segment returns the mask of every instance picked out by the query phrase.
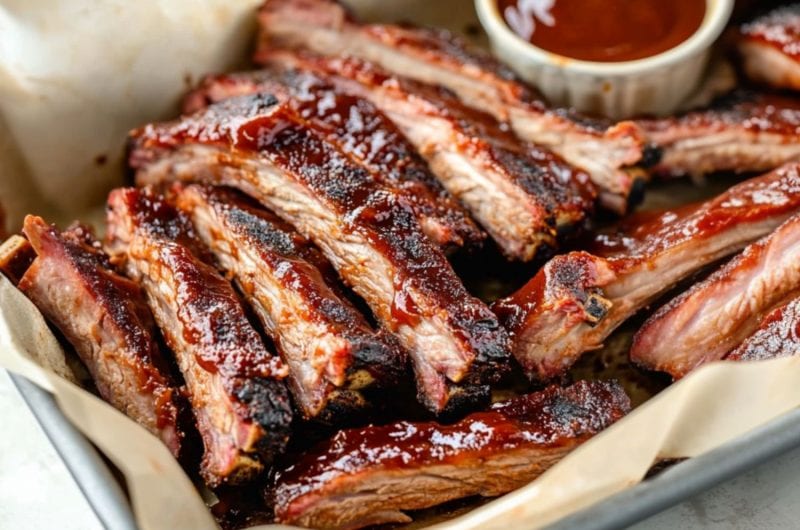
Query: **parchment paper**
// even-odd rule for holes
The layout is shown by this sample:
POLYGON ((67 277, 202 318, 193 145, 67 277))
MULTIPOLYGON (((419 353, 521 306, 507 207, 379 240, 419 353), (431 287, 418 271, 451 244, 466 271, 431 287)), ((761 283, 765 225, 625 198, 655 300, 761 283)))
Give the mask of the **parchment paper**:
MULTIPOLYGON (((150 0, 134 2, 123 0, 40 0, 33 5, 25 0, 3 0, 0 6, 0 199, 11 215, 11 227, 17 227, 21 214, 34 211, 52 220, 91 217, 110 187, 121 183, 120 163, 126 130, 147 121, 171 116, 186 85, 204 73, 229 69, 241 62, 252 39, 254 0, 150 0)), ((800 405, 800 357, 752 364, 717 363, 702 368, 636 409, 632 414, 578 449, 533 483, 456 519, 436 526, 445 529, 541 527, 637 483, 657 459, 691 457, 704 453, 800 405)), ((152 435, 98 398, 76 385, 59 345, 36 308, 4 278, 0 276, 0 366, 21 374, 53 393, 63 412, 124 474, 138 522, 143 530, 217 528, 197 490, 164 446, 152 435)), ((351 1, 368 19, 409 20, 445 26, 474 35, 475 21, 470 0, 425 1, 421 0, 379 1, 351 1)))
POLYGON ((122 182, 121 160, 127 131, 147 121, 175 114, 182 91, 205 73, 227 69, 246 60, 255 27, 254 11, 259 0, 35 0, 3 0, 0 4, 0 186, 0 196, 13 224, 35 207, 66 219, 85 215, 85 209, 102 204, 109 189, 122 182))

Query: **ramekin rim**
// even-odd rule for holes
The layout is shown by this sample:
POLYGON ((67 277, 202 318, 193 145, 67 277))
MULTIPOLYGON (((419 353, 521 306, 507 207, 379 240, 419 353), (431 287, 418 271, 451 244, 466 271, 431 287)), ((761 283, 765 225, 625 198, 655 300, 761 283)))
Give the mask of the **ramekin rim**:
POLYGON ((698 30, 690 37, 675 47, 653 56, 631 61, 617 62, 600 62, 579 60, 557 54, 536 46, 520 37, 508 27, 499 11, 496 0, 474 0, 478 17, 490 39, 498 38, 525 56, 539 63, 562 68, 578 73, 609 76, 609 77, 635 74, 677 63, 705 50, 717 39, 724 29, 731 16, 735 0, 705 0, 708 11, 698 30))

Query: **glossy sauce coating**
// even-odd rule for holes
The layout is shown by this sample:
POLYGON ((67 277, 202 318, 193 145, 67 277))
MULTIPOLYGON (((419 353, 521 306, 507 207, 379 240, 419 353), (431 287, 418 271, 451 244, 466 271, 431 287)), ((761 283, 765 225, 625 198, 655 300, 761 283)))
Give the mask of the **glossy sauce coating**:
POLYGON ((705 16, 706 4, 704 0, 584 0, 498 0, 498 7, 509 27, 522 38, 543 49, 567 57, 586 61, 609 62, 630 61, 654 56, 675 47, 686 40, 698 30, 705 16))
POLYGON ((599 255, 610 258, 622 267, 640 260, 650 259, 660 253, 698 237, 708 238, 739 224, 756 222, 783 215, 788 215, 800 208, 800 165, 788 164, 760 177, 750 179, 734 186, 714 199, 662 212, 644 213, 633 216, 622 224, 617 234, 601 235, 596 238, 593 251, 599 255))
POLYGON ((578 168, 569 164, 552 151, 538 145, 521 141, 507 125, 498 121, 489 113, 466 105, 452 92, 442 87, 415 82, 404 78, 395 78, 376 68, 369 63, 352 58, 342 59, 320 60, 315 63, 334 75, 338 73, 371 85, 397 86, 401 92, 409 94, 414 101, 428 106, 432 114, 451 120, 457 124, 463 148, 469 150, 483 150, 521 186, 533 196, 545 203, 547 209, 557 218, 573 221, 583 216, 583 212, 591 207, 597 193, 587 174, 578 168))
POLYGON ((453 123, 455 141, 462 152, 485 160, 484 164, 524 190, 528 197, 528 209, 535 214, 539 235, 547 244, 554 244, 556 225, 571 225, 579 222, 592 207, 597 192, 586 173, 564 161, 561 157, 545 148, 519 140, 507 125, 498 121, 490 114, 466 105, 452 92, 444 88, 393 76, 371 63, 353 57, 339 58, 327 58, 301 52, 286 55, 279 52, 273 56, 280 62, 285 60, 300 68, 337 76, 391 93, 392 98, 422 110, 422 113, 453 123))
MULTIPOLYGON (((449 399, 456 394, 483 400, 488 399, 488 383, 497 380, 508 370, 509 352, 508 336, 489 308, 468 293, 443 255, 421 231, 415 217, 394 192, 376 184, 371 175, 305 125, 289 106, 270 95, 260 94, 222 101, 180 122, 145 128, 136 132, 139 151, 147 155, 195 144, 219 147, 223 158, 234 164, 240 159, 256 164, 263 160, 291 184, 307 190, 310 214, 318 209, 335 221, 332 234, 311 233, 312 237, 338 245, 330 239, 337 233, 356 235, 355 240, 367 242, 373 253, 392 267, 386 271, 395 287, 392 293, 377 291, 374 286, 362 283, 365 274, 356 268, 340 270, 344 278, 366 298, 378 318, 388 329, 398 330, 403 323, 431 322, 435 318, 438 330, 452 341, 444 353, 431 359, 428 352, 418 351, 418 361, 423 364, 426 403, 440 412, 446 405, 457 407, 458 400, 449 399), (442 396, 446 376, 459 392, 442 396)), ((413 329, 402 332, 419 333, 413 329)))
POLYGON ((213 103, 232 96, 264 92, 282 95, 297 114, 343 152, 370 171, 377 182, 392 187, 409 203, 420 221, 421 227, 432 240, 442 246, 472 246, 481 243, 485 237, 463 209, 432 175, 424 161, 390 120, 381 113, 368 101, 337 90, 323 79, 310 72, 289 72, 276 76, 264 71, 208 77, 186 100, 184 111, 193 112, 213 103))
POLYGON ((591 295, 599 291, 599 287, 610 277, 608 261, 586 252, 579 251, 554 257, 521 288, 507 297, 498 300, 491 306, 513 338, 524 332, 532 316, 553 311, 571 315, 577 322, 591 317, 591 307, 586 306, 591 300, 591 295))
POLYGON ((266 3, 259 12, 260 38, 255 60, 266 65, 277 48, 304 48, 322 55, 339 58, 348 55, 375 62, 396 76, 415 79, 420 82, 448 87, 465 104, 488 113, 514 130, 522 139, 548 147, 577 167, 586 168, 595 184, 605 191, 599 196, 603 204, 620 213, 626 210, 628 197, 634 189, 635 175, 622 169, 642 162, 652 163, 654 150, 645 148, 641 131, 631 122, 622 122, 613 126, 592 120, 563 109, 550 109, 532 103, 523 95, 526 91, 519 81, 506 79, 477 57, 472 60, 462 58, 475 53, 435 32, 420 33, 393 26, 374 28, 353 23, 344 14, 340 3, 334 0, 282 0, 266 3))
MULTIPOLYGON (((259 258, 273 270, 278 271, 286 287, 303 293, 304 297, 313 301, 317 311, 304 316, 310 319, 329 318, 348 328, 366 327, 366 322, 353 308, 347 307, 347 311, 332 309, 326 299, 338 300, 338 276, 316 247, 274 214, 262 208, 250 198, 234 190, 217 187, 194 185, 186 188, 178 186, 177 205, 189 215, 189 210, 197 208, 209 210, 217 220, 215 235, 217 239, 238 242, 255 250, 259 258)), ((232 253, 237 254, 238 245, 232 245, 232 253)))
POLYGON ((372 185, 372 178, 366 171, 349 163, 337 152, 331 149, 288 118, 282 127, 263 126, 257 119, 242 126, 238 133, 238 145, 242 148, 254 150, 260 145, 270 145, 271 149, 261 153, 278 161, 278 166, 288 168, 333 205, 352 230, 363 231, 366 236, 389 257, 397 269, 395 280, 397 294, 392 309, 392 316, 400 323, 407 322, 414 323, 426 309, 410 305, 404 295, 410 291, 420 291, 437 300, 440 307, 447 309, 447 318, 452 322, 454 330, 476 355, 479 362, 504 356, 501 329, 486 307, 468 294, 442 255, 427 242, 410 212, 398 204, 395 197, 372 185))
POLYGON ((800 289, 800 267, 797 250, 800 246, 800 217, 793 216, 770 234, 748 246, 703 281, 698 282, 657 310, 640 328, 634 337, 630 352, 631 360, 647 368, 667 372, 677 379, 702 364, 721 359, 756 330, 765 313, 795 297, 800 289))
POLYGON ((367 481, 369 473, 395 470, 409 473, 424 472, 427 466, 447 464, 457 466, 476 460, 490 459, 509 451, 530 447, 544 449, 573 445, 590 437, 622 417, 630 408, 629 398, 615 382, 581 381, 568 388, 552 386, 542 391, 514 398, 494 405, 488 411, 475 413, 452 425, 444 425, 432 422, 421 423, 401 422, 388 425, 344 430, 302 457, 300 461, 277 474, 277 514, 279 519, 290 515, 295 501, 307 494, 322 493, 329 488, 335 491, 337 480, 343 477, 364 475, 367 481))
POLYGON ((490 53, 471 45, 459 36, 441 28, 422 28, 404 24, 361 24, 353 18, 344 6, 335 0, 272 0, 261 7, 259 14, 261 36, 256 54, 257 63, 268 56, 288 34, 293 48, 307 37, 310 41, 303 47, 320 54, 339 57, 345 54, 337 50, 327 50, 313 45, 315 29, 336 30, 344 42, 357 41, 366 53, 349 53, 364 59, 369 58, 397 75, 427 83, 446 86, 468 105, 485 111, 502 121, 515 121, 511 114, 515 110, 524 110, 529 120, 538 121, 536 128, 552 125, 562 130, 601 137, 610 128, 611 122, 583 116, 565 109, 549 109, 535 90, 520 81, 511 69, 495 59, 490 53), (288 26, 301 26, 307 25, 309 32, 299 39, 288 26), (383 54, 374 52, 384 47, 391 49, 393 53, 383 54), (404 60, 395 61, 396 52, 401 53, 404 60))
POLYGON ((19 289, 27 295, 53 324, 61 330, 91 374, 97 388, 103 398, 160 437, 176 456, 180 455, 183 437, 179 417, 182 404, 177 386, 172 378, 164 356, 156 340, 155 324, 138 285, 117 273, 88 228, 76 224, 63 233, 36 216, 26 216, 23 230, 38 255, 19 283, 19 289))
POLYGON ((617 234, 598 236, 592 252, 574 252, 557 256, 549 262, 525 285, 515 293, 493 304, 493 309, 512 335, 515 357, 530 375, 545 379, 559 375, 585 351, 599 346, 614 328, 666 289, 705 264, 729 254, 774 229, 800 207, 800 165, 790 164, 772 172, 737 185, 712 200, 671 211, 645 214, 624 223, 617 234))
POLYGON ((795 4, 783 6, 777 8, 764 15, 757 18, 741 27, 741 33, 747 38, 757 40, 774 47, 787 55, 800 60, 800 4, 795 4))
POLYGON ((202 247, 195 239, 188 221, 162 198, 145 191, 123 189, 115 191, 117 199, 108 201, 112 208, 124 202, 128 213, 133 216, 135 229, 146 236, 151 242, 151 257, 157 259, 159 265, 175 276, 174 309, 183 325, 182 341, 197 347, 196 360, 209 373, 220 373, 225 377, 285 377, 286 368, 279 359, 266 351, 260 338, 250 324, 230 283, 213 268, 195 255, 202 247))
POLYGON ((221 262, 221 267, 234 276, 245 297, 258 311, 267 332, 289 365, 298 402, 308 416, 317 416, 332 396, 339 413, 364 403, 364 398, 351 389, 341 389, 355 371, 366 370, 371 381, 360 386, 392 386, 405 373, 406 359, 403 351, 392 337, 383 332, 374 332, 364 318, 342 295, 335 272, 316 247, 279 218, 242 194, 230 189, 193 185, 186 187, 176 184, 177 205, 192 217, 196 227, 216 254, 229 254, 230 258, 221 262), (287 296, 263 297, 259 293, 271 289, 281 289, 287 296), (305 336, 305 345, 297 345, 297 336, 305 336), (318 374, 319 379, 313 379, 310 373, 318 374), (293 368, 300 363, 305 369, 293 368), (330 395, 339 387, 338 395, 330 395))
POLYGON ((680 130, 685 128, 709 131, 725 131, 740 127, 749 132, 758 133, 772 133, 786 136, 788 141, 793 137, 800 136, 800 100, 782 95, 739 90, 717 100, 707 109, 689 112, 679 116, 660 119, 636 121, 647 133, 669 141, 670 133, 674 133, 677 139, 681 138, 680 130))
POLYGON ((763 319, 758 330, 727 356, 726 360, 739 361, 748 361, 763 360, 800 354, 800 298, 797 298, 767 314, 763 319))
POLYGON ((485 51, 469 46, 465 40, 449 31, 441 28, 421 28, 410 26, 396 26, 384 24, 362 25, 364 32, 393 48, 405 49, 410 53, 421 55, 431 62, 449 66, 454 69, 461 70, 468 68, 473 74, 483 78, 484 82, 493 84, 509 100, 523 102, 540 111, 547 111, 540 95, 530 87, 521 83, 510 68, 485 51))
POLYGON ((499 325, 492 331, 490 322, 495 319, 488 315, 488 309, 468 295, 443 256, 432 248, 419 230, 409 210, 397 203, 396 196, 375 185, 369 173, 352 163, 308 130, 286 109, 281 108, 265 117, 258 116, 274 105, 280 105, 272 95, 257 94, 249 97, 226 101, 209 108, 201 119, 203 123, 187 123, 165 130, 144 129, 143 134, 146 143, 153 145, 177 145, 189 139, 223 145, 231 142, 238 150, 259 152, 293 173, 335 208, 348 230, 361 231, 387 254, 398 268, 396 279, 399 295, 391 311, 400 322, 415 322, 418 309, 410 306, 402 295, 407 282, 435 297, 446 307, 451 308, 448 317, 459 320, 456 327, 461 329, 462 339, 472 343, 481 351, 485 342, 492 343, 498 338, 489 338, 500 332, 499 325), (465 331, 474 318, 476 325, 477 336, 465 331), (480 338, 486 332, 489 336, 480 338))
POLYGON ((250 323, 232 285, 215 269, 200 259, 191 249, 200 247, 184 218, 168 203, 149 189, 122 188, 111 191, 107 204, 107 246, 115 257, 124 262, 127 274, 141 283, 156 321, 183 374, 204 446, 201 474, 211 487, 224 483, 238 483, 250 480, 283 451, 288 440, 293 415, 288 391, 283 380, 288 371, 280 359, 269 352, 250 323))

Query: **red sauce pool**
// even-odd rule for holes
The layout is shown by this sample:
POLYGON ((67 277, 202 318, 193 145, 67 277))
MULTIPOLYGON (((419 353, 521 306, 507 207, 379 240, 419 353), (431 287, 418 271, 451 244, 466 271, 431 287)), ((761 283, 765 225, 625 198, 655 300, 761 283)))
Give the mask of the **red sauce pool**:
POLYGON ((673 48, 686 40, 700 28, 706 11, 706 2, 702 0, 498 0, 499 9, 506 23, 514 32, 534 45, 554 53, 579 60, 602 62, 617 62, 635 60, 653 56, 673 48))

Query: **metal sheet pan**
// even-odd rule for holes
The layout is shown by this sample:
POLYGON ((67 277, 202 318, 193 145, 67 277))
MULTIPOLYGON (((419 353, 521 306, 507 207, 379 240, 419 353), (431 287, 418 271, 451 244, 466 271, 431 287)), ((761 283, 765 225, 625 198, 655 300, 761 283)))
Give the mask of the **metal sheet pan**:
MULTIPOLYGON (((622 528, 642 520, 782 454, 800 446, 800 410, 796 410, 724 446, 699 457, 676 464, 638 485, 552 525, 549 530, 585 529, 600 530, 622 528)), ((112 530, 135 530, 136 526, 127 497, 108 465, 93 446, 65 418, 50 394, 21 377, 12 375, 12 380, 59 454, 103 525, 112 530)))
POLYGON ((132 513, 128 498, 106 462, 95 448, 69 421, 62 413, 51 394, 32 383, 25 378, 14 374, 10 374, 13 383, 29 407, 84 495, 103 526, 112 530, 136 530, 137 526, 132 513))

